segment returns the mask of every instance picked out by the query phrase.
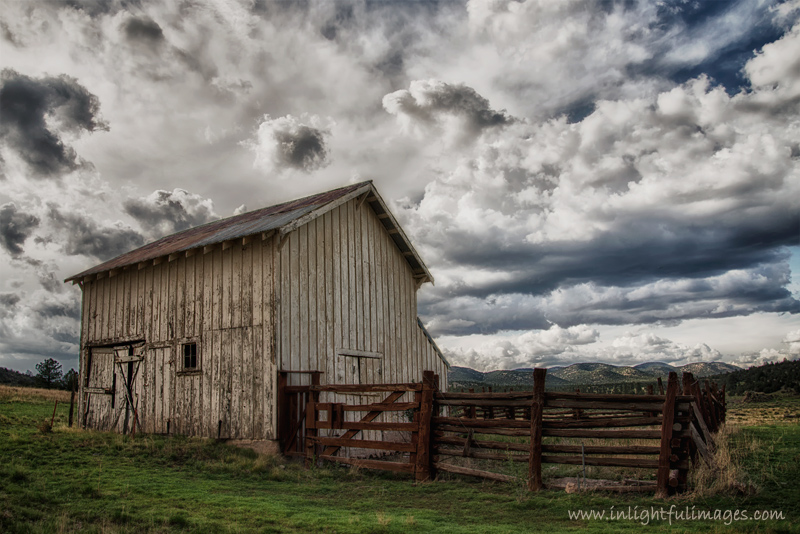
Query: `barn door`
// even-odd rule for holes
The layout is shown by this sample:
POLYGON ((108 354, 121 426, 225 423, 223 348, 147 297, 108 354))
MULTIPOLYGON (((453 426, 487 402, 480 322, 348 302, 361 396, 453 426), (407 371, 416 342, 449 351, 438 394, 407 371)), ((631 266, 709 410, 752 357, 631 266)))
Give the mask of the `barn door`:
POLYGON ((115 422, 113 426, 117 428, 124 434, 132 432, 136 429, 143 430, 142 423, 140 416, 139 395, 137 394, 136 381, 140 374, 144 374, 142 368, 144 347, 123 346, 114 348, 114 359, 117 388, 115 394, 117 398, 117 409, 115 415, 115 422))
POLYGON ((86 375, 84 387, 84 426, 99 430, 111 430, 115 423, 116 393, 116 379, 114 365, 114 358, 115 354, 113 348, 90 348, 86 368, 86 375))
MULTIPOLYGON (((133 422, 137 417, 137 399, 135 383, 142 360, 143 347, 134 347, 128 345, 117 347, 90 348, 87 364, 87 372, 84 390, 85 400, 84 427, 105 431, 117 430, 125 434, 133 429, 133 422)), ((141 421, 137 419, 137 428, 141 428, 141 421)))

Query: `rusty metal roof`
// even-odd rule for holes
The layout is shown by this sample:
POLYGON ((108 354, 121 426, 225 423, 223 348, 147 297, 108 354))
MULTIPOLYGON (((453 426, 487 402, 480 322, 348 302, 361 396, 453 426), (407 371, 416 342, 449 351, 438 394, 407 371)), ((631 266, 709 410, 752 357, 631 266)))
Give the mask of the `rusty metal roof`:
MULTIPOLYGON (((339 200, 370 191, 369 204, 375 209, 389 213, 383 202, 377 194, 371 181, 367 181, 265 208, 209 223, 170 235, 112 259, 66 279, 65 282, 76 282, 87 276, 117 269, 192 249, 274 230, 281 230, 288 233, 302 217, 339 200)), ((391 236, 403 252, 410 251, 406 256, 415 274, 424 274, 426 279, 433 281, 432 277, 403 233, 399 229, 400 235, 391 236)), ((389 217, 382 220, 387 228, 400 228, 390 213, 389 217)))

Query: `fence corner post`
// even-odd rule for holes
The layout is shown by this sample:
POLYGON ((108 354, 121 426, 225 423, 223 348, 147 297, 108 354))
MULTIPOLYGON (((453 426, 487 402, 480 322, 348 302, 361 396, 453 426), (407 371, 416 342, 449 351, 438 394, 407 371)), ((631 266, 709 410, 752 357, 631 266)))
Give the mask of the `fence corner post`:
POLYGON ((422 392, 420 398, 419 421, 419 430, 417 436, 417 443, 415 476, 417 482, 423 482, 431 479, 432 472, 431 441, 431 427, 433 410, 434 394, 436 387, 434 371, 423 371, 422 392))
POLYGON ((661 437, 660 450, 658 464, 656 494, 656 498, 665 498, 668 494, 670 475, 670 457, 672 453, 672 448, 671 444, 675 414, 675 407, 678 388, 678 384, 677 373, 671 371, 669 375, 664 405, 662 415, 661 437))
MULTIPOLYGON (((317 405, 320 396, 318 391, 309 390, 305 414, 306 435, 305 440, 305 467, 311 467, 316 451, 316 439, 317 434, 316 429, 317 405)), ((321 382, 321 372, 314 370, 311 374, 311 386, 319 386, 321 382)))
POLYGON ((283 371, 279 371, 277 385, 277 420, 278 439, 281 453, 285 452, 286 445, 286 440, 288 436, 287 398, 285 389, 288 384, 288 374, 283 371))
POLYGON ((535 368, 533 374, 533 393, 531 407, 531 427, 529 459, 529 466, 528 489, 531 491, 538 491, 543 489, 542 472, 541 468, 542 460, 542 429, 546 372, 546 368, 535 368))

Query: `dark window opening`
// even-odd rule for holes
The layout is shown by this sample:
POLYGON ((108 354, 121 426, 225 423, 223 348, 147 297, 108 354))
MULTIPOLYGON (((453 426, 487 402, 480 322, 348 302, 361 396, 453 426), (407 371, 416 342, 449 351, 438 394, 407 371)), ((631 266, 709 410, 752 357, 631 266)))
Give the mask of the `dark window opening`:
POLYGON ((183 370, 197 370, 199 367, 198 362, 197 347, 197 343, 188 343, 183 345, 183 363, 184 361, 183 370))

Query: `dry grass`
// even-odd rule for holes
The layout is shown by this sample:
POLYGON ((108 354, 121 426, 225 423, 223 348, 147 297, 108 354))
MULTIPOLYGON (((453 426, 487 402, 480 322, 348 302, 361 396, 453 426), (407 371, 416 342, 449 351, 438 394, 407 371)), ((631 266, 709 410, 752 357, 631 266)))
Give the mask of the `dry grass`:
POLYGON ((0 385, 0 401, 7 402, 25 402, 38 401, 53 402, 57 400, 60 402, 69 402, 70 398, 70 392, 62 390, 37 388, 19 387, 0 385))
POLYGON ((759 402, 744 402, 743 397, 730 397, 728 400, 726 421, 730 423, 734 423, 740 426, 754 426, 778 424, 795 424, 800 423, 800 402, 797 401, 797 397, 773 395, 759 402))
POLYGON ((743 467, 743 457, 752 453, 762 447, 763 443, 755 437, 743 435, 740 427, 732 424, 723 424, 715 436, 715 447, 708 461, 699 461, 690 471, 690 484, 693 496, 732 495, 752 494, 756 492, 757 488, 750 475, 743 467))

